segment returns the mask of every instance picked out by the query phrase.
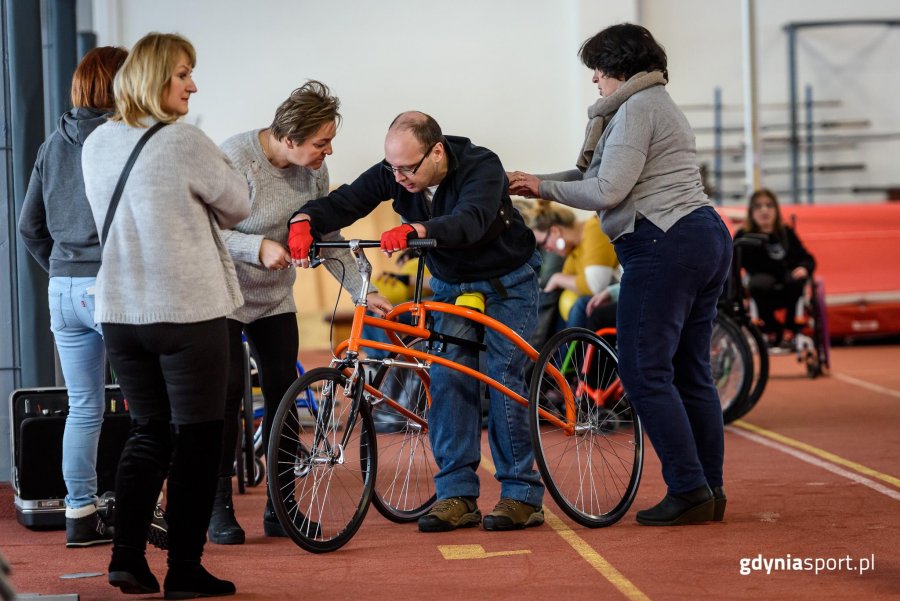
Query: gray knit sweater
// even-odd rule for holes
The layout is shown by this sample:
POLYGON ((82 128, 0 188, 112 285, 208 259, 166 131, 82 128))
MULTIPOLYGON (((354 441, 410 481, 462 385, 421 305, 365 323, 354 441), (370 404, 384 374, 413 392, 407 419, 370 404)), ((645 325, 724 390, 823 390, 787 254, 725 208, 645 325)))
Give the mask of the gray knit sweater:
MULTIPOLYGON (((184 323, 198 322, 229 315, 243 302, 232 262, 215 226, 230 227, 250 215, 245 181, 231 166, 222 151, 198 128, 184 123, 174 123, 160 130, 144 147, 131 172, 103 248, 101 267, 97 277, 95 319, 102 323, 147 324, 163 322, 184 323)), ((146 129, 131 127, 119 122, 108 122, 95 130, 84 145, 82 163, 86 194, 99 232, 102 228, 112 194, 127 159, 146 129)))
MULTIPOLYGON (((274 241, 287 247, 289 230, 287 225, 293 213, 310 200, 328 195, 329 181, 327 164, 316 170, 294 165, 281 169, 274 166, 266 159, 259 141, 260 130, 256 129, 233 136, 222 143, 221 148, 244 179, 249 190, 251 215, 230 229, 222 230, 222 236, 234 262, 245 303, 229 317, 243 323, 249 323, 264 317, 297 311, 292 293, 297 269, 270 270, 263 266, 258 256, 263 238, 274 241)), ((322 256, 336 256, 344 266, 344 283, 355 299, 360 291, 361 284, 355 262, 348 251, 334 252, 330 251, 322 256)), ((341 267, 334 261, 326 261, 325 266, 337 280, 341 281, 341 267)), ((337 231, 323 237, 328 240, 343 240, 337 231)))
POLYGON ((623 102, 605 129, 595 149, 591 163, 583 175, 578 169, 541 176, 540 197, 578 208, 597 211, 600 216, 603 230, 613 241, 633 231, 636 218, 643 216, 664 231, 697 208, 712 205, 703 191, 696 159, 694 136, 688 121, 671 98, 662 84, 636 92, 623 102))

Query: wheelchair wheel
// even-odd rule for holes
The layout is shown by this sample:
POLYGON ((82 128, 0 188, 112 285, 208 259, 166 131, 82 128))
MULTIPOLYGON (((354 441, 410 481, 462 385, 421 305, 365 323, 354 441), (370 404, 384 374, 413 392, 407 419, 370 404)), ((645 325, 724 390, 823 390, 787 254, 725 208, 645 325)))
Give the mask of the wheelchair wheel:
POLYGON ((250 370, 251 366, 251 359, 249 345, 245 340, 242 345, 243 352, 244 384, 243 398, 238 417, 238 428, 239 434, 236 449, 235 469, 237 477, 237 487, 239 494, 244 494, 247 486, 255 486, 258 482, 256 475, 256 458, 253 443, 254 432, 252 387, 250 370))
POLYGON ((720 313, 714 320, 710 346, 710 360, 712 376, 718 392, 722 409, 724 423, 730 423, 748 412, 749 395, 753 377, 753 362, 748 341, 734 321, 720 313))
POLYGON ((819 280, 815 280, 813 286, 813 309, 812 313, 814 320, 813 336, 819 360, 821 374, 823 369, 830 369, 830 331, 828 326, 827 311, 825 300, 825 293, 824 284, 819 280))
POLYGON ((765 389, 769 378, 769 357, 767 343, 764 336, 757 326, 751 322, 740 326, 745 339, 749 345, 753 365, 751 385, 748 395, 748 410, 757 404, 765 389))
MULTIPOLYGON (((431 449, 427 429, 427 416, 431 401, 429 394, 429 376, 425 370, 391 363, 395 361, 415 362, 393 353, 378 370, 370 386, 379 392, 366 394, 371 410, 377 442, 379 468, 376 475, 373 502, 378 511, 389 520, 400 523, 413 521, 428 511, 436 499, 434 477, 438 471, 431 449), (383 397, 390 399, 420 419, 416 420, 402 414, 388 404, 383 397)), ((409 348, 424 350, 424 340, 406 343, 409 348)))
POLYGON ((268 489, 279 523, 297 545, 310 552, 319 553, 334 551, 348 542, 359 528, 371 502, 376 470, 376 450, 370 411, 366 403, 361 403, 362 386, 355 386, 352 396, 347 395, 348 378, 335 368, 318 368, 308 372, 293 383, 280 403, 275 416, 268 449, 268 489), (315 405, 298 407, 297 398, 308 391, 315 399, 315 405))
POLYGON ((618 377, 617 356, 611 347, 593 332, 579 328, 570 328, 557 333, 544 345, 536 363, 530 384, 529 415, 531 437, 537 464, 547 490, 563 511, 579 524, 592 528, 609 526, 621 519, 633 502, 641 477, 643 457, 642 427, 625 394, 618 377))

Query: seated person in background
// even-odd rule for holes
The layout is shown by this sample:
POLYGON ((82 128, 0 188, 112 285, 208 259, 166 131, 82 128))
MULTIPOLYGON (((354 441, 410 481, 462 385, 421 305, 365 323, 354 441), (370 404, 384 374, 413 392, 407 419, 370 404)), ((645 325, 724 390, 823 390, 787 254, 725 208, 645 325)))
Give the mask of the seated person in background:
POLYGON ((544 293, 561 290, 558 306, 560 319, 557 328, 577 326, 584 327, 586 318, 585 309, 591 296, 605 290, 614 280, 619 264, 611 240, 601 231, 599 219, 595 214, 584 221, 577 221, 574 212, 566 207, 543 200, 535 201, 517 201, 516 206, 535 235, 539 249, 550 252, 565 258, 561 271, 552 275, 543 289, 544 293))
POLYGON ((766 237, 766 243, 760 246, 743 248, 741 259, 741 264, 748 274, 750 294, 756 303, 760 318, 764 322, 763 329, 770 337, 775 346, 780 345, 784 337, 785 326, 793 335, 797 333, 796 314, 796 304, 802 294, 806 280, 811 277, 816 261, 803 245, 792 228, 783 223, 775 194, 770 190, 762 188, 750 195, 746 226, 735 235, 736 240, 751 233, 766 237), (776 319, 774 313, 779 308, 785 309, 784 325, 776 319))
POLYGON ((616 328, 616 316, 619 292, 619 284, 617 283, 609 286, 604 290, 596 294, 589 298, 584 310, 584 323, 579 326, 595 331, 606 328, 616 328))

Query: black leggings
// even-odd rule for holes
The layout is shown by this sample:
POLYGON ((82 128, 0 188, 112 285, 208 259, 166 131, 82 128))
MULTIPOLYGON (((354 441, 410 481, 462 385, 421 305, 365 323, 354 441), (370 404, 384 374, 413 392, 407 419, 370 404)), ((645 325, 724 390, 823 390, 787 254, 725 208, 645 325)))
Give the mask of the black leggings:
POLYGON ((228 344, 229 350, 228 387, 225 403, 225 423, 219 473, 220 477, 231 477, 234 473, 235 451, 238 439, 239 414, 244 392, 244 368, 241 332, 245 335, 250 345, 251 352, 256 361, 258 376, 265 404, 263 436, 263 450, 267 448, 269 434, 277 407, 288 388, 297 378, 296 364, 299 341, 296 317, 294 313, 285 313, 259 319, 249 324, 243 324, 234 320, 228 319, 228 344))
POLYGON ((127 402, 131 418, 137 420, 156 420, 181 425, 222 420, 224 404, 227 352, 227 338, 226 321, 224 317, 197 323, 159 323, 140 325, 102 323, 105 343, 110 362, 127 402))
POLYGON ((756 303, 760 319, 764 322, 764 330, 775 334, 777 341, 780 341, 785 328, 796 334, 798 328, 795 321, 797 301, 803 293, 806 280, 792 280, 785 282, 780 282, 772 275, 765 273, 758 273, 750 276, 749 285, 750 294, 756 303), (781 308, 785 309, 785 318, 783 325, 775 317, 775 311, 781 308))

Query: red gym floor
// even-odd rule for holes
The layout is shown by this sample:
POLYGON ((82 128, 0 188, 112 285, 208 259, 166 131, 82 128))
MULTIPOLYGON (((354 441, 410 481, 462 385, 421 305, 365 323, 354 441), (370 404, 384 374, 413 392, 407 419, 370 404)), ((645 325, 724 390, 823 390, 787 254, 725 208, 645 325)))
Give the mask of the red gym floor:
MULTIPOLYGON (((833 349, 831 375, 810 381, 792 357, 773 357, 773 375, 762 401, 745 419, 729 427, 726 436, 726 489, 729 499, 725 522, 691 527, 649 528, 634 523, 634 511, 655 503, 664 492, 657 460, 649 446, 642 484, 633 507, 622 521, 607 529, 587 530, 567 520, 548 497, 546 525, 514 533, 489 533, 477 528, 442 534, 421 534, 414 525, 391 524, 372 509, 356 537, 340 551, 324 555, 307 554, 287 540, 262 537, 263 488, 259 487, 236 499, 239 520, 248 532, 247 545, 231 547, 208 545, 204 563, 214 574, 235 580, 239 600, 396 600, 619 599, 660 601, 690 599, 827 600, 900 598, 900 466, 900 346, 858 346, 833 349)), ((82 600, 127 598, 106 583, 105 572, 110 548, 66 550, 63 532, 31 532, 15 522, 11 489, 0 485, 0 550, 13 566, 12 582, 19 593, 78 593, 82 600), (92 577, 63 579, 74 573, 102 573, 92 577)), ((500 490, 488 471, 489 456, 486 443, 481 508, 490 511, 500 490)), ((166 563, 163 552, 149 549, 150 564, 161 580, 166 563)), ((301 357, 306 366, 321 364, 321 355, 301 357)))

